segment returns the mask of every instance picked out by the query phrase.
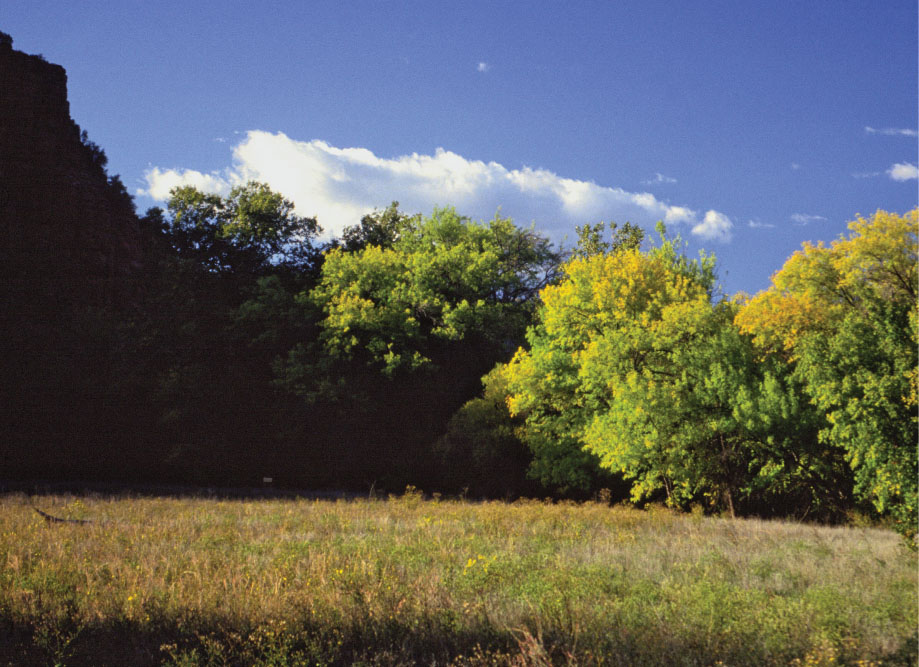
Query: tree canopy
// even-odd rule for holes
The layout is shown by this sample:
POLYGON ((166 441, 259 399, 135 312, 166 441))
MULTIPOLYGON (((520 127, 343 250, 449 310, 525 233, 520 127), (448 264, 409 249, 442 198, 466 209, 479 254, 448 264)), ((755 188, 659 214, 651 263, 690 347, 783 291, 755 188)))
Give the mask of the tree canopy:
POLYGON ((820 438, 843 449, 855 475, 857 493, 872 502, 879 512, 893 514, 904 532, 915 534, 917 519, 917 327, 917 233, 919 229, 919 208, 901 216, 880 210, 869 218, 859 217, 850 223, 850 234, 827 245, 804 244, 775 276, 769 289, 748 300, 736 318, 741 329, 753 335, 765 347, 781 353, 794 368, 794 374, 804 386, 811 402, 827 416, 820 438))
POLYGON ((403 220, 397 237, 387 236, 389 246, 368 244, 352 253, 337 247, 326 254, 319 283, 308 297, 322 309, 323 343, 328 354, 347 357, 358 354, 389 372, 401 367, 414 368, 434 362, 443 343, 471 340, 498 347, 519 343, 534 306, 534 296, 552 279, 559 259, 547 240, 530 230, 517 228, 510 219, 496 217, 486 224, 471 221, 448 209, 436 209, 430 217, 403 220))
MULTIPOLYGON (((409 216, 395 202, 364 217, 321 246, 319 221, 297 215, 293 203, 261 183, 249 182, 222 196, 187 187, 174 190, 165 211, 151 208, 140 220, 144 261, 132 302, 111 310, 72 303, 53 328, 39 314, 58 308, 57 294, 21 293, 20 326, 9 328, 18 350, 30 350, 16 368, 13 394, 63 396, 73 416, 56 415, 46 426, 44 406, 17 399, 29 423, 14 439, 18 465, 41 471, 24 443, 41 438, 40 456, 73 471, 80 444, 61 457, 53 450, 61 435, 80 430, 85 440, 110 429, 79 470, 105 469, 186 481, 252 484, 255 469, 284 483, 317 487, 399 490, 407 484, 495 496, 546 492, 584 498, 604 487, 637 503, 661 500, 681 509, 700 504, 712 512, 838 518, 854 507, 894 518, 903 534, 914 535, 917 521, 917 461, 919 208, 902 216, 881 211, 850 223, 851 233, 827 245, 804 244, 756 297, 722 295, 713 256, 688 257, 681 239, 668 237, 662 224, 654 243, 634 224, 584 224, 571 252, 499 215, 486 222, 472 221, 449 207, 409 216)), ((79 146, 86 168, 106 178, 108 199, 128 208, 132 200, 117 177, 106 177, 104 153, 84 135, 79 146)))
POLYGON ((835 481, 831 458, 814 443, 815 419, 779 359, 764 354, 732 324, 737 305, 715 294, 714 257, 704 255, 693 261, 682 255, 679 240, 662 237, 661 245, 644 252, 632 245, 614 246, 573 258, 563 268, 563 280, 544 289, 537 322, 528 335, 530 350, 521 349, 506 368, 511 412, 525 417, 527 442, 534 450, 534 473, 548 483, 582 485, 591 464, 620 473, 632 482, 632 498, 637 501, 663 492, 668 502, 681 507, 695 501, 733 513, 738 500, 762 512, 772 504, 809 504, 835 481))
POLYGON ((284 265, 301 268, 313 261, 316 253, 311 241, 322 231, 315 219, 296 216, 293 203, 262 183, 250 182, 233 188, 227 197, 202 192, 190 186, 173 189, 168 205, 169 216, 165 221, 163 230, 177 255, 194 260, 211 272, 226 273, 264 274, 273 265, 284 265))

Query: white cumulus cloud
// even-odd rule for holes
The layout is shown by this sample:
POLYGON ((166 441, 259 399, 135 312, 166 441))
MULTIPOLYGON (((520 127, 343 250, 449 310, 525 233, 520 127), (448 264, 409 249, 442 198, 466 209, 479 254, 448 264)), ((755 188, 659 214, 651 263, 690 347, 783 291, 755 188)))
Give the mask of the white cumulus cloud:
POLYGON ((477 71, 483 73, 489 71, 490 67, 486 62, 482 61, 480 61, 477 66, 477 71))
POLYGON ((733 225, 732 221, 725 215, 715 210, 708 210, 702 221, 692 227, 692 233, 706 240, 729 241, 731 237, 733 225))
POLYGON ((231 187, 229 182, 219 174, 205 174, 197 171, 184 169, 180 170, 172 169, 162 170, 156 166, 144 172, 148 185, 147 189, 138 189, 137 194, 147 196, 155 200, 162 201, 168 199, 170 191, 177 187, 191 186, 203 191, 227 195, 231 187))
POLYGON ((188 185, 225 195, 232 187, 250 180, 262 181, 294 202, 298 215, 316 216, 328 236, 339 235, 345 226, 356 224, 363 215, 397 200, 404 211, 428 213, 436 206, 453 205, 461 213, 476 219, 490 219, 498 209, 522 225, 532 224, 558 241, 573 236, 574 226, 599 221, 631 222, 649 227, 661 219, 669 225, 688 224, 693 234, 705 239, 729 240, 732 224, 726 215, 710 209, 701 220, 695 210, 662 202, 650 193, 637 193, 559 176, 549 170, 526 167, 511 170, 497 163, 472 160, 440 148, 431 155, 416 153, 385 159, 364 148, 338 148, 320 140, 296 141, 281 133, 250 131, 233 149, 232 165, 219 172, 207 174, 193 170, 151 168, 144 173, 148 186, 137 193, 164 202, 173 186, 188 185))
POLYGON ((909 163, 896 163, 886 172, 894 181, 904 181, 916 179, 919 179, 919 166, 909 163))

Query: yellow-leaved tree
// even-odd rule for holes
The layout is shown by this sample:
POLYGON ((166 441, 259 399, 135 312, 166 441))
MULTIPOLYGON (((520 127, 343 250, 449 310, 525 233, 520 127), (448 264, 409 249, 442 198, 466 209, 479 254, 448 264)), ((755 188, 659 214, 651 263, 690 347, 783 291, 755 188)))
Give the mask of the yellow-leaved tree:
POLYGON ((845 482, 840 480, 841 458, 816 441, 818 421, 780 355, 766 354, 733 324, 738 305, 715 294, 714 258, 704 255, 697 261, 684 257, 679 239, 667 240, 661 227, 662 244, 643 253, 635 244, 580 254, 563 266, 563 280, 542 290, 537 324, 528 332, 529 349, 521 349, 503 371, 507 379, 510 411, 524 420, 524 436, 534 455, 533 472, 545 482, 578 486, 591 464, 622 474, 630 483, 634 501, 664 495, 669 504, 683 507, 699 501, 718 511, 778 514, 833 511, 846 500, 845 482))
POLYGON ((902 215, 879 211, 869 218, 857 217, 849 226, 851 233, 827 245, 805 244, 772 279, 772 287, 749 300, 735 318, 737 325, 764 346, 787 357, 813 404, 826 414, 827 422, 820 435, 823 441, 843 448, 855 476, 856 492, 883 514, 892 516, 903 535, 914 537, 917 526, 917 353, 919 314, 917 310, 917 234, 919 230, 919 208, 902 215))

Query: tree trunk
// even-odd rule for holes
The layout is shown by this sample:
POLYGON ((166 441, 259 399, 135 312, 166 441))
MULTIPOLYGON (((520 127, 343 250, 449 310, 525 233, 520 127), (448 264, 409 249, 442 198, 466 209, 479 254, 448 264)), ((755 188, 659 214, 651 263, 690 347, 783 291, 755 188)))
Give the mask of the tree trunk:
POLYGON ((729 488, 725 490, 724 495, 726 499, 730 516, 734 520, 736 517, 733 503, 731 490, 729 488))

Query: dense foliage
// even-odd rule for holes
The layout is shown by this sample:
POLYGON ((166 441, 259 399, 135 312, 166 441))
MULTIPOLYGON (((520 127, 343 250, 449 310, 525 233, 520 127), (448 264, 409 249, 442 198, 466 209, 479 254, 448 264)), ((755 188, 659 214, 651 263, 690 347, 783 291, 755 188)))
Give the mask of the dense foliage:
POLYGON ((536 292, 550 280, 557 258, 544 237, 516 227, 509 219, 497 217, 485 226, 461 217, 453 209, 439 209, 426 219, 416 218, 406 224, 390 247, 369 245, 354 253, 335 248, 326 254, 321 279, 310 296, 323 310, 323 341, 326 351, 335 356, 351 356, 360 351, 369 363, 381 366, 386 373, 404 366, 413 368, 437 362, 439 347, 452 342, 476 340, 476 345, 497 348, 519 341, 530 317, 536 292))
POLYGON ((917 353, 919 317, 917 310, 917 234, 919 230, 919 209, 902 216, 879 211, 869 219, 859 217, 850 224, 851 235, 826 246, 805 244, 773 278, 772 287, 747 302, 736 319, 743 330, 754 333, 762 345, 783 357, 805 389, 810 400, 827 418, 820 432, 821 441, 842 449, 855 475, 856 491, 880 512, 892 514, 903 533, 915 535, 917 519, 917 353))
POLYGON ((734 514, 737 506, 762 513, 781 513, 839 509, 823 506, 846 499, 833 465, 834 455, 816 441, 816 415, 803 399, 781 359, 764 353, 732 324, 737 305, 723 298, 714 298, 714 262, 710 256, 691 261, 679 252, 679 240, 665 240, 645 253, 634 247, 608 248, 573 259, 564 266, 564 280, 544 290, 538 323, 529 333, 530 349, 520 350, 506 369, 511 412, 526 417, 525 437, 535 454, 533 471, 548 483, 583 485, 591 465, 619 472, 631 481, 631 496, 636 502, 663 492, 669 504, 684 507, 695 501, 734 514))
POLYGON ((293 204, 263 184, 251 182, 234 188, 226 198, 202 192, 190 186, 174 189, 169 204, 170 219, 164 224, 163 231, 176 255, 198 264, 206 271, 227 274, 262 274, 275 271, 280 267, 305 268, 315 259, 315 251, 310 241, 321 231, 315 219, 298 217, 293 212, 293 204))
POLYGON ((346 478, 359 469, 363 485, 382 482, 391 486, 422 482, 457 489, 459 483, 444 467, 430 445, 441 435, 452 413, 479 390, 479 377, 521 343, 539 291, 551 278, 559 260, 546 239, 499 216, 485 225, 463 218, 451 209, 435 210, 430 217, 404 216, 392 207, 345 231, 345 242, 326 251, 316 285, 293 296, 292 304, 300 309, 301 319, 316 322, 316 337, 299 341, 275 361, 278 385, 304 397, 329 428, 321 438, 333 445, 335 465, 346 478))
MULTIPOLYGON (((53 283, 35 285, 32 307, 16 292, 16 318, 7 337, 30 355, 9 361, 16 372, 8 393, 25 419, 10 424, 5 463, 12 477, 165 481, 252 485, 269 476, 281 485, 360 490, 398 490, 409 484, 449 492, 493 496, 550 493, 584 497, 603 491, 612 498, 737 514, 838 518, 855 509, 894 519, 903 534, 914 535, 917 518, 917 210, 902 216, 881 212, 851 223, 852 234, 827 246, 804 245, 774 277, 772 288, 752 298, 719 293, 714 257, 687 258, 677 237, 650 243, 636 225, 584 225, 570 253, 503 217, 477 223, 449 208, 408 216, 395 203, 364 218, 323 244, 318 220, 296 216, 292 202, 254 181, 221 196, 186 187, 174 190, 166 210, 151 209, 140 219, 145 255, 130 302, 59 309, 53 283), (29 395, 67 408, 40 414, 29 395)), ((104 152, 83 136, 87 159, 116 202, 132 205, 119 180, 104 173, 104 152)))

